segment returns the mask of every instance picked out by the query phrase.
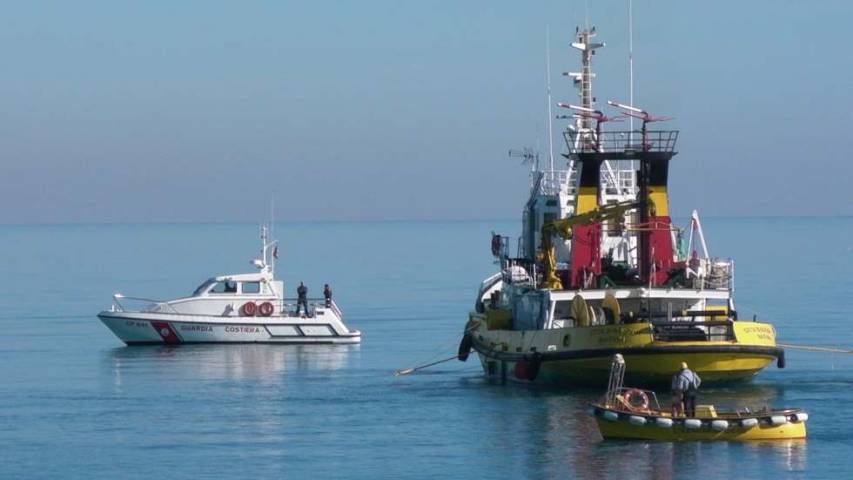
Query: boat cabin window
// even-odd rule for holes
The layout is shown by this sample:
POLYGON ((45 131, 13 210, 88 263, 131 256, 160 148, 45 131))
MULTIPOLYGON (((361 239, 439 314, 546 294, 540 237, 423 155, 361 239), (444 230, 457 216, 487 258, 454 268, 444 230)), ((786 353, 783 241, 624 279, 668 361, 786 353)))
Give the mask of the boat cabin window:
POLYGON ((237 292, 237 282, 227 280, 219 282, 211 289, 209 293, 216 294, 229 294, 237 292))
POLYGON ((208 288, 215 282, 211 280, 205 280, 207 281, 203 282, 200 286, 195 289, 192 295, 193 296, 197 296, 207 291, 208 288))
POLYGON ((241 282, 242 290, 242 294, 256 294, 260 293, 260 282, 241 282))

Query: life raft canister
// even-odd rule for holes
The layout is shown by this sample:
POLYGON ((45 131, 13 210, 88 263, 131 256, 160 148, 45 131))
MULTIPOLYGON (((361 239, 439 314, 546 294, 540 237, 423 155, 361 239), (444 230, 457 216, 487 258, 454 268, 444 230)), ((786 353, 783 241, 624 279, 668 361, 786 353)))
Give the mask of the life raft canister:
POLYGON ((274 306, 269 302, 264 302, 258 306, 258 311, 261 316, 265 317, 269 317, 274 311, 274 306))
POLYGON ((257 312, 258 308, 255 303, 250 301, 245 303, 241 308, 242 312, 244 316, 254 316, 257 312))
POLYGON ((640 389, 630 389, 624 393, 624 398, 628 409, 634 412, 639 412, 648 410, 650 400, 648 395, 640 389))

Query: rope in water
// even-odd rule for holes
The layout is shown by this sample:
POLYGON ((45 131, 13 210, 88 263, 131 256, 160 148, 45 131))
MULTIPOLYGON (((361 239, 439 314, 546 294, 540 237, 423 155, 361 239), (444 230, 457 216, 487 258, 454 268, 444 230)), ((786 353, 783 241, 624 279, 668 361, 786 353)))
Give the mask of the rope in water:
POLYGON ((410 368, 395 371, 393 375, 398 376, 407 375, 419 370, 432 366, 454 360, 458 359, 458 355, 453 355, 453 356, 425 364, 410 368))
POLYGON ((820 352, 839 353, 853 354, 853 350, 849 349, 843 349, 828 347, 813 346, 807 345, 786 344, 778 343, 777 345, 784 348, 794 349, 799 350, 820 352))

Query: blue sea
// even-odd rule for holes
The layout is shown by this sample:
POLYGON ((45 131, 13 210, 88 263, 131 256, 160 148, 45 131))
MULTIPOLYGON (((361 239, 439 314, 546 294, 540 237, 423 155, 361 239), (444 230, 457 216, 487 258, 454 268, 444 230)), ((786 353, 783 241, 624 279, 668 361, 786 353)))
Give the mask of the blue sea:
MULTIPOLYGON (((315 295, 329 282, 350 326, 365 333, 360 346, 232 345, 127 348, 98 321, 96 313, 109 306, 113 292, 163 299, 187 294, 210 275, 251 271, 249 261, 258 254, 257 224, 212 224, 1 226, 0 235, 0 478, 631 478, 849 478, 853 465, 853 355, 788 351, 786 369, 768 368, 750 384, 701 390, 701 402, 804 407, 810 412, 807 441, 754 444, 601 441, 586 404, 602 392, 493 383, 485 380, 476 360, 446 363, 409 376, 393 377, 393 371, 454 354, 479 281, 495 269, 488 251, 491 230, 517 235, 519 224, 513 221, 465 222, 278 223, 274 230, 281 243, 278 273, 290 290, 303 280, 315 295)), ((712 255, 736 258, 736 292, 741 318, 759 317, 775 322, 781 342, 853 348, 853 218, 708 218, 703 222, 712 255)))

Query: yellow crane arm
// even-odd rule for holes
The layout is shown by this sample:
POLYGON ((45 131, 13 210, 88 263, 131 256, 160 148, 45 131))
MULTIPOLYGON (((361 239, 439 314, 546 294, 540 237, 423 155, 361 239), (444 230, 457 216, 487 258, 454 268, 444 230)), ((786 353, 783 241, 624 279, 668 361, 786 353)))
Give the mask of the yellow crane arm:
POLYGON ((543 274, 540 288, 557 289, 563 289, 562 281, 556 276, 556 255, 552 239, 554 235, 558 235, 562 238, 568 240, 572 238, 572 230, 574 226, 595 224, 607 220, 613 220, 620 223, 624 221, 624 216, 627 211, 638 207, 638 203, 634 201, 625 201, 617 203, 603 205, 593 210, 573 216, 544 223, 541 229, 541 261, 543 265, 543 274))

